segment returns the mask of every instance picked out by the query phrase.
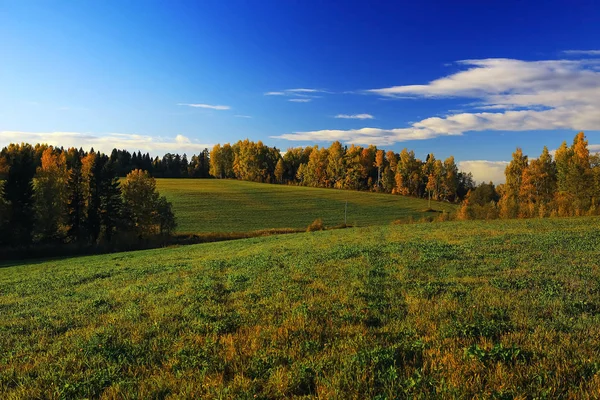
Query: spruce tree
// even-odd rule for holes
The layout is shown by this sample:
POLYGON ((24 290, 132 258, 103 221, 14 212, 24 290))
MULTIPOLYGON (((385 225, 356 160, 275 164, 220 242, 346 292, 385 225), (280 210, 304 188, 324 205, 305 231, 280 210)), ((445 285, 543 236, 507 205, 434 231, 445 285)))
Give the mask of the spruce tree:
POLYGON ((81 159, 78 156, 74 157, 68 181, 68 219, 68 236, 72 242, 80 242, 84 239, 85 211, 85 196, 84 191, 81 159))
POLYGON ((102 173, 102 178, 100 184, 100 216, 101 222, 104 232, 104 236, 107 242, 110 242, 115 234, 121 226, 122 211, 123 207, 120 183, 115 167, 114 163, 109 161, 104 166, 102 173))
POLYGON ((12 144, 3 150, 3 157, 5 158, 8 169, 7 177, 4 186, 4 199, 8 204, 8 223, 4 232, 7 237, 7 242, 16 246, 31 244, 33 239, 34 223, 34 197, 33 178, 35 174, 34 150, 31 145, 27 144, 18 145, 12 144))

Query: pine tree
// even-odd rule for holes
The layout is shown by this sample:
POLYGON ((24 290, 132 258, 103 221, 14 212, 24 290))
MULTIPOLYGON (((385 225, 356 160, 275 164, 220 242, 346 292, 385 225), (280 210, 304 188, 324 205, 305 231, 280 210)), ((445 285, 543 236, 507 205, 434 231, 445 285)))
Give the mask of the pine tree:
POLYGON ((123 208, 122 197, 119 179, 115 169, 115 164, 109 161, 105 165, 102 172, 102 178, 100 184, 100 217, 106 241, 111 242, 112 238, 122 224, 122 210, 123 208))
POLYGON ((70 173, 68 183, 68 218, 68 236, 72 242, 82 242, 85 236, 85 211, 86 205, 85 200, 85 192, 82 171, 82 165, 79 156, 78 156, 73 159, 73 164, 70 173))
POLYGON ((10 144, 8 147, 4 148, 1 155, 4 159, 7 167, 6 180, 4 184, 4 199, 8 206, 8 222, 6 225, 6 230, 3 232, 6 236, 6 241, 16 246, 32 244, 35 219, 33 178, 34 178, 36 168, 34 158, 34 151, 31 145, 27 144, 10 144))

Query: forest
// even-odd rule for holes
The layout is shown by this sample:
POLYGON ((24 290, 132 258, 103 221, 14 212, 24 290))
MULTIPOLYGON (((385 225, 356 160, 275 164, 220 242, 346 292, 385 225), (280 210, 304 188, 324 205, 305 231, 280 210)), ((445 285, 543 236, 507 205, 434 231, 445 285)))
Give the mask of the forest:
POLYGON ((0 186, 0 245, 18 249, 26 249, 33 245, 49 248, 59 245, 67 245, 73 248, 80 248, 100 245, 109 248, 116 242, 133 242, 167 234, 175 228, 176 223, 171 204, 157 192, 155 179, 145 171, 133 169, 121 183, 113 160, 104 154, 93 150, 86 152, 72 148, 66 150, 45 145, 11 144, 0 151, 0 169, 3 180, 0 186))
POLYGON ((512 159, 505 171, 506 183, 496 187, 493 183, 483 183, 468 193, 457 215, 457 219, 530 218, 600 215, 600 154, 591 154, 584 133, 580 132, 575 137, 570 147, 565 140, 554 153, 554 157, 546 146, 539 157, 530 159, 518 147, 512 155, 512 159))
POLYGON ((462 204, 455 219, 481 219, 597 215, 600 211, 600 155, 590 153, 584 133, 579 132, 569 147, 565 141, 552 155, 546 146, 538 158, 530 159, 518 147, 505 171, 506 183, 496 186, 492 182, 475 185, 470 173, 459 172, 453 157, 441 160, 430 154, 423 160, 417 159, 414 152, 404 149, 399 153, 385 151, 374 146, 344 146, 336 140, 328 148, 315 146, 290 148, 283 154, 276 148, 246 139, 233 144, 215 145, 210 152, 206 149, 188 161, 187 155, 166 154, 161 158, 114 149, 109 156, 100 152, 58 148, 46 145, 11 144, 0 151, 0 246, 16 247, 49 244, 79 246, 109 245, 117 235, 120 241, 136 241, 168 235, 176 226, 172 205, 157 192, 155 177, 181 177, 235 179, 248 181, 390 193, 462 204))

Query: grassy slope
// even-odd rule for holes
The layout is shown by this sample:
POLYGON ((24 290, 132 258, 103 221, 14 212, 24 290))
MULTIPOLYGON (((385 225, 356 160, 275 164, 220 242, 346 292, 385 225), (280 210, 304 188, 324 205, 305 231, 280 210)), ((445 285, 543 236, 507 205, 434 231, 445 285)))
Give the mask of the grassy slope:
POLYGON ((519 394, 540 398, 585 397, 586 393, 600 393, 600 221, 596 218, 444 223, 376 227, 298 234, 108 255, 76 258, 0 268, 0 398, 62 397, 157 398, 168 395, 193 398, 274 398, 308 394, 327 398, 414 397, 471 398, 475 396, 509 398, 519 394))
MULTIPOLYGON (((173 203, 179 226, 178 232, 238 232, 274 228, 304 228, 317 218, 322 218, 326 226, 341 225, 344 221, 344 202, 348 200, 348 224, 359 226, 386 224, 397 219, 404 219, 412 216, 415 220, 432 213, 421 212, 428 207, 426 200, 400 196, 362 192, 278 185, 261 184, 234 180, 158 179, 158 190, 173 203)), ((445 203, 432 202, 432 209, 451 211, 457 206, 445 203)))

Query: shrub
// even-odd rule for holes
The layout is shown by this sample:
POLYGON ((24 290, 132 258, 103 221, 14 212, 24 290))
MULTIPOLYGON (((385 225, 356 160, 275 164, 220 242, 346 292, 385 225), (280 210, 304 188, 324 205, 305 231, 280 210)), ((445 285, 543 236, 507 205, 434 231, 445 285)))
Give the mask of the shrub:
POLYGON ((307 227, 307 232, 320 231, 325 229, 322 219, 319 218, 315 220, 307 227))

